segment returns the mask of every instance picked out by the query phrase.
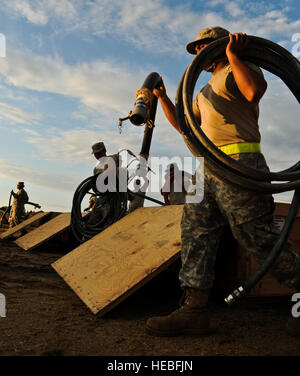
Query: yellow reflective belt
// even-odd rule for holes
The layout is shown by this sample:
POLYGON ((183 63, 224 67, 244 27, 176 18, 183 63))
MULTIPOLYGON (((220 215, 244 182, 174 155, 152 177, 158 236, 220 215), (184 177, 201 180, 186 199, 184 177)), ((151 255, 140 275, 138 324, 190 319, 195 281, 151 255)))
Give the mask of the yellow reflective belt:
POLYGON ((218 148, 226 154, 228 155, 232 154, 243 153, 248 153, 261 152, 261 148, 259 143, 249 142, 240 142, 242 143, 231 144, 219 147, 218 148))

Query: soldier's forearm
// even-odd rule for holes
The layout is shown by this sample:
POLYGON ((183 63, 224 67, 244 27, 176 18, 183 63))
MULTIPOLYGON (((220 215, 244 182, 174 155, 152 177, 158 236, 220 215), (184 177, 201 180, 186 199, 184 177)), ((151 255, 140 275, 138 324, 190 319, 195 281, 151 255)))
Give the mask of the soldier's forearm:
POLYGON ((267 87, 267 84, 263 77, 258 73, 254 71, 245 64, 237 55, 233 54, 227 54, 228 58, 235 80, 238 87, 240 91, 246 99, 247 101, 252 103, 260 100, 264 93, 267 87))
POLYGON ((163 110, 166 116, 169 121, 178 132, 181 133, 181 131, 179 125, 177 121, 176 114, 175 106, 167 95, 167 94, 164 95, 159 97, 160 102, 163 110))

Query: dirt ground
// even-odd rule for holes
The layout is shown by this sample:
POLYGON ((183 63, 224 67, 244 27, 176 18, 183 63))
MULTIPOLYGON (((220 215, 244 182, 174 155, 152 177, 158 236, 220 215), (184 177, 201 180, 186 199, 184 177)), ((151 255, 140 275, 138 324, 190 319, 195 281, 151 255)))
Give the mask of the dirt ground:
POLYGON ((50 264, 62 256, 66 251, 66 247, 53 241, 30 252, 24 251, 8 240, 0 240, 0 292, 6 296, 6 317, 0 317, 0 355, 55 355, 84 356, 88 355, 109 356, 187 356, 214 355, 300 355, 300 338, 289 337, 284 331, 284 323, 290 315, 291 304, 287 298, 268 302, 245 300, 231 307, 227 307, 222 301, 212 297, 209 306, 214 330, 210 335, 201 337, 187 337, 161 338, 148 336, 145 331, 145 322, 148 317, 163 313, 167 313, 176 308, 181 294, 177 279, 177 270, 179 263, 162 273, 111 311, 101 318, 93 314, 52 268, 50 264))

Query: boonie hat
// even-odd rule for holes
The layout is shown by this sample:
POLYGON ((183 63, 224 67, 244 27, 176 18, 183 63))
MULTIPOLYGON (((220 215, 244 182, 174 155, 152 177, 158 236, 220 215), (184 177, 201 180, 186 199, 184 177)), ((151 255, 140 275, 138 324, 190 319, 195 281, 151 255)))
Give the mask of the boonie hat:
POLYGON ((221 27, 217 26, 213 26, 213 27, 206 28, 201 30, 200 31, 194 41, 190 42, 186 45, 186 48, 188 52, 195 55, 196 53, 195 48, 199 43, 200 42, 204 43, 207 42, 221 38, 226 37, 229 35, 229 31, 221 27))
POLYGON ((106 148, 103 142, 99 142, 95 144, 92 147, 92 154, 99 153, 97 152, 105 151, 106 153, 106 148))

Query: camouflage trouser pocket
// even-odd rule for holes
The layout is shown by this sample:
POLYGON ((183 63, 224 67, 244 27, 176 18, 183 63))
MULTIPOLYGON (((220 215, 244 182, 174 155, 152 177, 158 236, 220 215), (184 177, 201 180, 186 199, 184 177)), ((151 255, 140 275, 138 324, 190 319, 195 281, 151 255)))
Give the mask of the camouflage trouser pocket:
POLYGON ((278 229, 273 221, 273 218, 271 214, 267 214, 250 221, 242 223, 232 227, 232 231, 236 239, 245 249, 250 251, 253 255, 259 258, 266 256, 267 254, 272 248, 278 239, 280 234, 280 230, 278 229))
MULTIPOLYGON (((207 171, 208 186, 214 197, 223 215, 228 218, 228 220, 231 226, 237 226, 254 220, 267 214, 271 214, 274 210, 274 202, 273 197, 269 194, 264 194, 242 188, 231 183, 228 183, 222 180, 209 171, 207 171)), ((261 171, 268 172, 269 170, 263 155, 260 153, 245 153, 232 155, 230 156, 246 167, 256 169, 261 171)))

